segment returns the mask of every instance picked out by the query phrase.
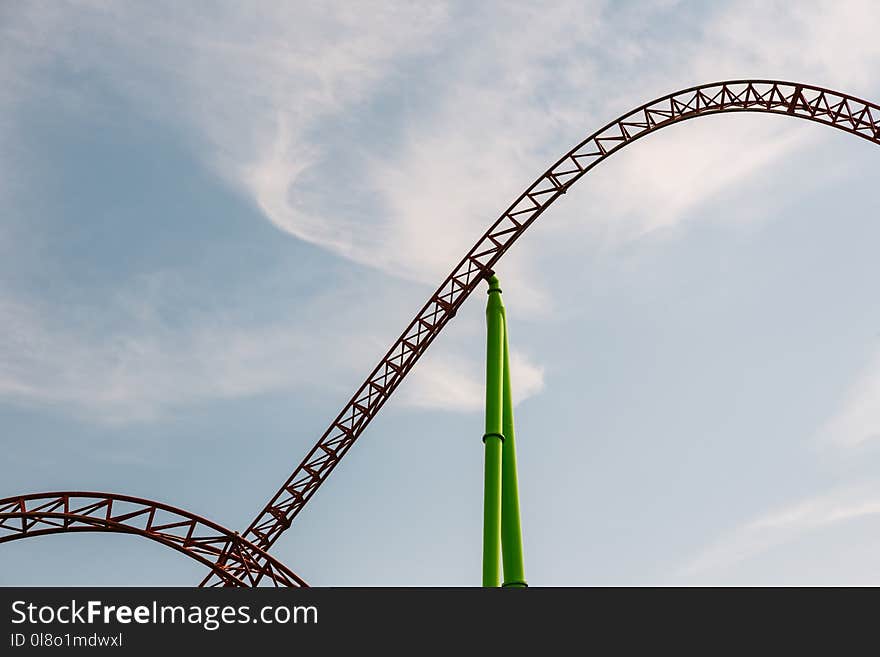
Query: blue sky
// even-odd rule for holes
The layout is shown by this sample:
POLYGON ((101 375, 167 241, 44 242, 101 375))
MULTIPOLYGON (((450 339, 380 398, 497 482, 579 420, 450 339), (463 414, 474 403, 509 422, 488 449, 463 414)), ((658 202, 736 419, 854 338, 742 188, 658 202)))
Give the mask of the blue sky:
MULTIPOLYGON (((554 159, 600 125, 653 97, 702 82, 749 77, 798 80, 880 100, 880 7, 871 2, 662 2, 452 3, 7 3, 0 7, 0 339, 0 496, 59 489, 110 490, 172 503, 234 528, 246 527, 440 281, 497 215, 554 159)), ((721 115, 655 133, 603 163, 542 217, 499 266, 511 330, 527 579, 534 585, 685 584, 880 584, 880 306, 876 303, 880 201, 875 190, 880 153, 874 145, 828 128, 784 117, 721 115)), ((480 582, 483 296, 474 294, 273 551, 308 582, 318 585, 471 585, 480 582)), ((0 584, 188 584, 201 578, 200 568, 175 552, 130 536, 55 536, 4 544, 0 584)))

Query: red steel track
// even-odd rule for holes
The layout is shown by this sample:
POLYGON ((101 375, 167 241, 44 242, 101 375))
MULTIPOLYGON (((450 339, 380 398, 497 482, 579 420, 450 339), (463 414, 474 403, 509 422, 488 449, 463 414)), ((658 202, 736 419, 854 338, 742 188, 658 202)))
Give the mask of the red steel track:
POLYGON ((130 496, 87 492, 51 492, 11 497, 0 500, 0 543, 49 534, 77 532, 111 532, 139 535, 176 549, 210 568, 218 585, 248 587, 262 583, 277 586, 306 586, 305 582, 285 566, 238 535, 210 521, 175 507, 130 496))
MULTIPOLYGON (((768 80, 736 80, 701 85, 667 95, 640 106, 594 132, 558 160, 516 199, 491 226, 457 265, 402 333, 298 466, 247 529, 244 536, 267 551, 287 528, 354 443, 434 339, 509 248, 542 213, 572 185, 600 162, 629 144, 654 131, 696 117, 727 112, 763 112, 797 117, 828 125, 880 145, 880 106, 849 95, 806 84, 768 80)), ((210 573, 201 584, 216 583, 216 573, 210 573)))
POLYGON ((848 95, 806 84, 768 80, 737 80, 700 85, 664 96, 639 107, 600 128, 560 158, 509 206, 457 265, 398 338, 306 456, 241 536, 205 519, 173 507, 128 496, 97 493, 47 493, 0 499, 0 542, 55 533, 86 531, 110 531, 144 536, 187 554, 212 569, 202 581, 201 586, 256 586, 266 582, 278 586, 306 586, 302 580, 267 553, 365 429, 437 335, 515 241, 566 190, 600 162, 627 145, 658 129, 700 116, 730 112, 761 112, 797 117, 834 127, 880 145, 880 106, 848 95))

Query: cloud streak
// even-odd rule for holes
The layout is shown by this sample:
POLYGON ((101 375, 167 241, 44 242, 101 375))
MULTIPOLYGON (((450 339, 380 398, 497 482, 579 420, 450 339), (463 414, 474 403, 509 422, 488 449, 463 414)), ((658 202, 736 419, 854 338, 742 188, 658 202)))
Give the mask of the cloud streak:
MULTIPOLYGON (((479 361, 454 355, 450 357, 429 352, 421 361, 409 380, 402 388, 399 395, 402 403, 415 408, 438 409, 477 412, 484 408, 485 399, 484 372, 479 361)), ((544 369, 530 360, 526 355, 511 349, 510 363, 514 405, 539 393, 544 389, 544 369)))
POLYGON ((6 336, 0 347, 0 397, 25 406, 55 407, 89 420, 110 424, 148 421, 187 405, 207 400, 247 397, 274 390, 294 389, 310 382, 309 372, 319 369, 314 350, 307 347, 317 340, 304 326, 287 323, 245 327, 220 317, 205 317, 195 326, 177 328, 154 318, 127 316, 125 307, 91 309, 103 317, 110 315, 127 326, 123 330, 109 330, 101 319, 76 321, 75 317, 56 315, 27 303, 7 298, 0 305, 0 313, 6 336))
MULTIPOLYGON (((638 12, 626 12, 601 2, 558 2, 550 12, 523 3, 470 9, 454 3, 292 5, 267 2, 256 15, 228 2, 209 18, 189 6, 59 3, 20 10, 4 31, 11 48, 5 68, 19 94, 33 93, 40 73, 50 63, 96 74, 136 101, 144 112, 192 130, 199 156, 245 193, 277 228, 344 257, 413 280, 434 284, 532 177, 592 128, 654 95, 697 82, 747 75, 797 77, 858 90, 876 87, 880 50, 869 29, 880 15, 874 2, 799 4, 738 1, 710 12, 701 26, 679 25, 683 37, 673 49, 650 30, 653 24, 676 16, 674 2, 643 3, 638 12), (614 54, 619 75, 598 74, 609 52, 614 54)), ((806 132, 776 121, 731 123, 719 131, 717 123, 678 132, 673 149, 638 148, 592 191, 593 221, 609 224, 625 240, 654 228, 676 224, 694 207, 811 142, 806 132)), ((512 265, 515 282, 533 286, 527 258, 512 265)), ((69 101, 77 90, 62 87, 54 92, 69 101)))
MULTIPOLYGON (((358 322, 363 310, 357 303, 342 302, 349 294, 335 289, 296 303, 296 314, 257 323, 223 310, 202 310, 184 324, 156 309, 165 307, 172 287, 179 294, 177 277, 155 276, 95 305, 48 306, 4 292, 0 296, 0 323, 4 328, 4 340, 0 342, 0 399, 27 408, 55 409, 86 421, 114 425, 155 421, 194 404, 216 400, 248 398, 268 393, 323 390, 335 394, 340 382, 355 383, 388 337, 371 324, 358 322), (315 317, 333 317, 316 330, 315 317)), ((466 344, 454 342, 434 349, 420 361, 394 401, 397 408, 434 409, 470 413, 482 409, 484 371, 481 358, 466 344)), ((511 363, 516 403, 541 392, 544 385, 544 369, 514 349, 511 363)), ((392 295, 372 294, 369 306, 374 310, 395 303, 392 295)), ((352 291, 352 299, 364 297, 352 291)))
POLYGON ((819 431, 820 440, 844 448, 855 448, 880 439, 880 352, 875 352, 869 359, 862 371, 846 393, 838 410, 819 431))
POLYGON ((738 527, 712 544, 682 567, 681 574, 689 577, 707 574, 718 574, 775 547, 791 542, 804 535, 848 522, 880 514, 880 488, 876 483, 833 490, 760 516, 738 527))
MULTIPOLYGON (((603 2, 558 2, 550 12, 525 3, 473 6, 456 3, 295 4, 263 3, 258 12, 222 2, 209 17, 191 5, 160 3, 136 6, 97 2, 18 6, 0 26, 0 71, 6 83, 0 101, 5 132, 27 99, 49 99, 86 113, 109 111, 75 80, 87 78, 127 98, 141 112, 177 129, 196 156, 248 199, 277 229, 349 260, 432 286, 535 175, 590 130, 651 96, 710 79, 756 75, 801 78, 860 91, 876 88, 880 49, 870 28, 880 17, 875 3, 768 4, 742 0, 708 12, 701 24, 678 23, 675 45, 653 27, 681 15, 673 2, 640 3, 638 12, 603 2)), ((584 221, 584 196, 553 210, 545 235, 555 240, 608 240, 610 247, 680 223, 731 186, 755 176, 821 138, 782 121, 732 120, 721 130, 713 119, 651 138, 618 156, 591 177, 584 221)), ((272 367, 259 347, 294 358, 293 332, 272 327, 240 328, 222 339, 195 325, 187 337, 152 330, 120 337, 112 348, 49 329, 37 316, 33 331, 46 349, 79 373, 79 362, 103 363, 102 372, 116 371, 117 382, 64 392, 49 359, 6 363, 6 395, 23 398, 46 386, 53 398, 79 398, 78 404, 115 405, 144 394, 146 416, 167 405, 159 395, 123 374, 136 366, 154 370, 154 377, 184 381, 173 363, 195 359, 186 368, 216 382, 190 386, 205 398, 234 394, 202 352, 226 337, 236 346, 226 368, 272 367), (178 356, 165 340, 191 345, 178 356)), ((543 277, 551 265, 540 253, 540 240, 527 240, 505 264, 504 279, 521 294, 517 313, 539 316, 552 312, 555 300, 543 277)), ((480 376, 459 380, 469 361, 460 351, 410 387, 409 404, 465 409, 480 376)), ((524 393, 534 394, 544 385, 541 367, 517 355, 524 393)), ((245 387, 252 392, 289 384, 270 371, 245 387)), ((314 338, 299 333, 300 345, 312 345, 314 338)))

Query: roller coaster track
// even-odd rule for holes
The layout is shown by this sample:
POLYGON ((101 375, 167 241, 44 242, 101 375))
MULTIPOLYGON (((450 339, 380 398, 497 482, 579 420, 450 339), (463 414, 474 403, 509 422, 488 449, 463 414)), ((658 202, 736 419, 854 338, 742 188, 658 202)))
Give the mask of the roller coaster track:
POLYGON ((807 84, 768 80, 736 80, 700 85, 667 95, 638 107, 591 134, 552 165, 509 206, 462 259, 426 303, 285 482, 241 536, 214 523, 173 507, 128 496, 97 493, 45 493, 0 499, 0 542, 62 532, 105 531, 142 535, 180 551, 210 568, 201 586, 254 586, 269 583, 279 586, 305 586, 305 582, 267 553, 326 479, 443 328, 510 247, 545 210, 593 167, 625 146, 657 130, 695 117, 730 112, 761 112, 801 118, 828 125, 880 145, 880 106, 855 97, 807 84))
MULTIPOLYGON (((880 106, 855 97, 807 84, 769 80, 736 80, 701 85, 672 93, 638 107, 592 133, 553 164, 508 207, 461 260, 402 333, 285 482, 249 526, 243 536, 264 550, 269 550, 326 479, 447 323, 510 247, 545 210, 593 167, 629 144, 657 130, 695 117, 730 112, 762 112, 796 117, 828 125, 880 145, 880 106)), ((216 583, 216 570, 202 581, 202 585, 216 583)))
POLYGON ((305 582, 281 563, 237 534, 201 517, 171 506, 131 496, 85 492, 54 492, 25 495, 0 499, 0 543, 58 533, 95 532, 110 532, 142 536, 177 550, 205 565, 215 574, 218 585, 248 587, 266 583, 276 586, 305 586, 305 582))

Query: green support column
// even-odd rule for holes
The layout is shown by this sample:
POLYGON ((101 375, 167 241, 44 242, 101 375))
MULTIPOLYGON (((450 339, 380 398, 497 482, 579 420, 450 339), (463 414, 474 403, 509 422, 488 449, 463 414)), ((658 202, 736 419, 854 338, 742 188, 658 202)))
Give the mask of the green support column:
POLYGON ((508 329, 506 314, 502 304, 502 314, 504 329, 503 352, 503 420, 502 424, 504 439, 502 447, 502 511, 501 524, 504 582, 504 587, 526 587, 519 502, 515 441, 513 404, 510 377, 510 367, 508 329))
POLYGON ((504 327, 503 306, 501 300, 501 291, 497 277, 491 276, 488 281, 489 285, 486 313, 487 319, 487 349, 485 433, 483 439, 485 446, 483 557, 482 584, 486 587, 496 587, 500 585, 501 520, 503 417, 503 373, 504 327))

